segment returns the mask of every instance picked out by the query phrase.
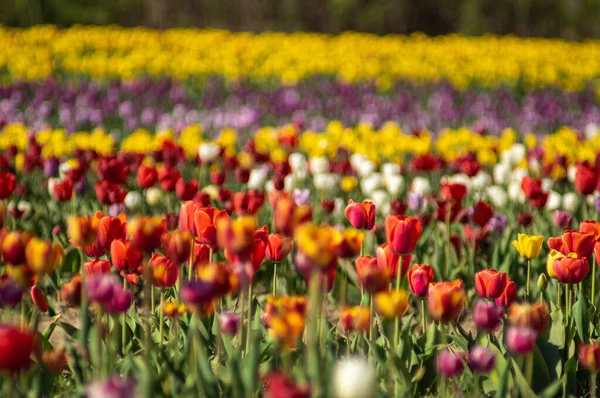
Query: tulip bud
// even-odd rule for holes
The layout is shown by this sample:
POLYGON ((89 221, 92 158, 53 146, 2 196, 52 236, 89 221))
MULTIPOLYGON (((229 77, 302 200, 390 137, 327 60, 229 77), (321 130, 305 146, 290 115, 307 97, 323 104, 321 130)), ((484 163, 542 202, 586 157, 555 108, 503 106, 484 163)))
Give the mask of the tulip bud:
POLYGON ((239 328, 240 322, 240 317, 238 313, 232 312, 228 312, 219 314, 218 319, 220 329, 222 333, 232 336, 236 335, 239 328))
POLYGON ((371 398, 376 396, 378 380, 376 372, 372 365, 363 359, 355 357, 348 357, 339 361, 335 367, 333 375, 333 387, 335 398, 371 398))
POLYGON ((45 295, 42 291, 37 285, 31 286, 30 293, 33 302, 36 306, 40 312, 44 313, 48 311, 48 303, 47 299, 45 295))
POLYGON ((597 373, 600 367, 600 343, 595 342, 590 344, 582 344, 579 348, 579 360, 583 367, 585 367, 589 371, 593 373, 597 373))
POLYGON ((507 349, 514 354, 522 355, 526 355, 531 353, 535 347, 537 337, 537 333, 532 328, 515 327, 511 327, 507 329, 505 341, 507 349))
POLYGON ((70 282, 64 283, 60 291, 60 296, 63 301, 70 307, 76 307, 80 305, 81 301, 81 293, 82 279, 80 274, 75 274, 70 282))
POLYGON ((154 206, 162 202, 164 196, 163 193, 162 189, 155 187, 151 187, 146 190, 145 194, 148 205, 153 206, 154 206))
POLYGON ((433 282, 434 278, 434 271, 432 267, 427 264, 415 264, 412 268, 408 270, 408 277, 409 285, 413 294, 419 297, 423 297, 427 296, 428 292, 429 284, 433 282))
POLYGON ((448 378, 460 375, 464 368, 463 357, 464 359, 464 354, 454 353, 446 349, 447 350, 440 351, 437 355, 436 366, 438 371, 444 376, 448 378))
POLYGON ((494 368, 496 359, 494 351, 485 348, 480 346, 475 346, 471 351, 469 355, 468 366, 474 371, 482 373, 488 373, 494 368))
POLYGON ((539 277, 537 282, 537 286, 540 292, 543 293, 547 288, 548 284, 548 280, 546 276, 546 274, 542 273, 539 277))
POLYGON ((129 191, 125 197, 124 202, 125 206, 129 209, 134 210, 138 208, 142 206, 143 200, 142 194, 136 191, 129 191))

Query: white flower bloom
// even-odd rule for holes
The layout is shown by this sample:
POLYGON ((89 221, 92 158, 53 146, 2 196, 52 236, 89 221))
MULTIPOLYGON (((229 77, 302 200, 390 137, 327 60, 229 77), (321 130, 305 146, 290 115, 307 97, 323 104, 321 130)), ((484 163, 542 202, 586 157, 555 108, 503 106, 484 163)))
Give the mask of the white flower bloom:
POLYGON ((508 184, 511 176, 511 168, 509 164, 503 163, 499 163, 494 166, 493 174, 494 178, 494 182, 497 184, 504 185, 508 184))
POLYGON ((341 217, 343 214, 346 207, 346 203, 342 198, 336 197, 334 200, 335 206, 334 204, 334 208, 333 215, 337 217, 341 217))
POLYGON ((329 191, 337 185, 339 176, 337 174, 329 173, 322 173, 314 176, 313 180, 315 187, 319 190, 325 191, 329 191))
POLYGON ((393 196, 396 197, 400 195, 404 187, 404 178, 399 175, 384 175, 384 182, 388 192, 393 196))
POLYGON ((355 169, 360 177, 368 176, 376 170, 376 166, 372 161, 368 160, 363 160, 363 161, 359 163, 355 169))
MULTIPOLYGON (((284 191, 290 192, 294 190, 293 189, 297 187, 297 182, 293 174, 289 174, 284 177, 284 191)), ((316 180, 316 175, 315 178, 316 180)))
POLYGON ((218 199, 218 196, 219 188, 214 185, 208 185, 203 188, 202 191, 205 192, 214 200, 218 199))
POLYGON ((359 153, 355 153, 351 155, 349 159, 350 163, 354 170, 358 170, 360 163, 369 159, 364 155, 359 153))
POLYGON ((412 180, 411 187, 411 192, 421 194, 425 196, 431 193, 431 187, 430 183, 428 179, 423 177, 417 176, 412 180))
POLYGON ((451 183, 456 183, 464 185, 469 189, 470 189, 471 184, 471 180, 467 175, 462 173, 458 173, 450 176, 443 176, 441 180, 442 182, 451 183))
POLYGON ((552 189, 554 184, 553 180, 548 178, 544 178, 542 181, 542 190, 544 191, 548 191, 552 189))
POLYGON ((514 181, 509 184, 508 189, 508 195, 511 200, 515 202, 523 203, 525 201, 525 197, 521 187, 521 183, 519 182, 514 181))
POLYGON ((309 165, 311 173, 314 175, 326 173, 328 170, 329 165, 329 161, 325 158, 321 157, 313 157, 309 159, 309 165))
POLYGON ((572 213, 576 211, 578 207, 579 203, 579 195, 573 192, 569 192, 565 194, 564 194, 562 199, 562 203, 563 209, 572 213))
POLYGON ((512 171, 510 180, 513 182, 516 182, 520 184, 525 176, 528 176, 528 173, 526 169, 521 168, 517 168, 512 171))
POLYGON ((266 193, 269 193, 274 191, 275 189, 274 183, 270 178, 265 184, 265 189, 266 193))
POLYGON ((558 209, 560 208, 562 203, 562 199, 561 195, 557 192, 550 189, 547 201, 545 207, 545 209, 549 211, 553 211, 558 209))
POLYGON ((385 204, 389 204, 390 202, 390 197, 388 193, 382 190, 376 190, 372 192, 371 192, 369 200, 374 203, 377 209, 381 209, 383 208, 385 204))
POLYGON ((584 133, 587 140, 590 140, 596 137, 600 131, 600 126, 599 126, 595 123, 588 123, 584 128, 584 133))
POLYGON ((398 164, 394 163, 384 163, 381 168, 382 173, 384 176, 399 175, 400 173, 400 167, 398 164))
POLYGON ((383 181, 381 175, 377 172, 365 177, 360 180, 360 186, 362 191, 364 195, 369 195, 375 190, 383 186, 383 181))
POLYGON ((333 391, 336 398, 374 398, 377 394, 377 377, 375 369, 365 360, 357 357, 351 357, 340 360, 335 367, 333 374, 333 391))
POLYGON ((486 189, 486 193, 488 198, 493 205, 498 208, 504 208, 508 201, 508 196, 505 188, 495 185, 494 186, 490 186, 486 189))
POLYGON ((304 181, 308 176, 308 170, 306 170, 298 169, 291 174, 293 174, 296 181, 304 181))
POLYGON ((128 192, 124 199, 124 203, 127 208, 132 210, 135 209, 139 208, 142 204, 143 198, 140 192, 135 191, 132 191, 128 192))
POLYGON ((527 153, 527 150, 524 144, 516 143, 510 148, 510 158, 512 165, 517 164, 522 161, 525 157, 527 153))
POLYGON ((215 160, 218 156, 220 152, 220 147, 213 143, 202 143, 199 147, 198 153, 200 158, 203 162, 211 162, 215 160))
POLYGON ((145 192, 146 202, 147 200, 148 205, 152 206, 156 205, 161 202, 164 196, 163 192, 160 188, 156 187, 149 187, 145 192))
POLYGON ((482 190, 491 185, 492 183, 492 179, 490 175, 486 172, 482 170, 480 170, 475 176, 471 178, 471 188, 477 190, 482 190))
POLYGON ((291 170, 295 172, 295 171, 300 170, 306 170, 308 167, 308 163, 305 157, 302 153, 298 153, 296 152, 291 154, 290 153, 288 160, 291 170))
POLYGON ((253 189, 262 190, 267 180, 267 170, 264 168, 256 168, 251 170, 249 177, 248 183, 248 188, 253 189))
POLYGON ((576 177, 577 171, 577 167, 574 165, 569 165, 567 171, 567 177, 569 181, 569 182, 574 183, 576 177))

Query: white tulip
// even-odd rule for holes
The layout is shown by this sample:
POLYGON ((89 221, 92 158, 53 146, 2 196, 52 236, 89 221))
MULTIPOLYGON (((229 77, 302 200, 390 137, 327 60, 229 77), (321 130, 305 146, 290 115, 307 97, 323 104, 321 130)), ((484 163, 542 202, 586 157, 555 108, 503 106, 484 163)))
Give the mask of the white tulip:
POLYGON ((261 190, 264 186, 267 180, 267 170, 263 168, 256 168, 251 170, 248 181, 248 188, 252 189, 261 190))
POLYGON ((275 189, 274 182, 270 179, 266 182, 265 186, 265 190, 267 194, 268 193, 275 191, 275 189))
POLYGON ((517 168, 512 171, 510 180, 513 182, 516 182, 520 184, 525 176, 528 176, 528 173, 526 169, 521 168, 517 168))
POLYGON ((139 208, 142 204, 143 200, 143 198, 140 192, 135 191, 131 191, 129 192, 128 192, 124 199, 124 203, 127 208, 132 210, 135 209, 139 208))
POLYGON ((284 177, 284 191, 290 192, 294 190, 293 189, 297 187, 297 182, 293 174, 289 174, 284 177))
POLYGON ((511 168, 509 164, 503 163, 499 163, 494 166, 493 174, 494 178, 494 182, 497 184, 505 185, 509 182, 511 175, 511 168))
POLYGON ((557 192, 550 189, 547 201, 545 207, 545 209, 549 211, 553 211, 558 209, 560 208, 562 203, 562 199, 561 195, 557 192))
POLYGON ((336 197, 334 200, 334 208, 333 215, 337 217, 341 217, 344 213, 344 211, 346 207, 346 203, 342 198, 336 197))
POLYGON ((599 126, 595 123, 588 123, 584 128, 584 134, 587 140, 590 140, 596 137, 600 131, 600 126, 599 126))
POLYGON ((521 183, 519 182, 514 181, 509 184, 508 189, 508 195, 511 200, 515 202, 523 203, 525 201, 525 197, 521 187, 521 183))
POLYGON ((513 144, 509 151, 510 151, 510 158, 513 165, 518 163, 522 161, 525 157, 527 153, 527 149, 526 148, 523 144, 517 143, 518 144, 513 144))
POLYGON ((577 171, 577 167, 574 165, 569 165, 567 171, 567 177, 569 182, 574 183, 576 177, 577 171))
POLYGON ((404 185, 404 178, 399 175, 384 175, 384 182, 388 192, 393 196, 396 197, 400 195, 403 189, 404 185))
POLYGON ((355 169, 360 177, 368 176, 376 170, 376 166, 372 161, 368 160, 364 160, 357 165, 359 166, 355 169))
POLYGON ((369 200, 374 203, 377 209, 381 209, 383 208, 385 204, 389 204, 390 202, 390 198, 388 193, 382 190, 376 190, 372 192, 371 192, 369 200))
POLYGON ((202 143, 199 147, 198 153, 201 160, 205 162, 209 163, 213 161, 218 157, 221 150, 219 146, 213 143, 202 143))
POLYGON ((471 185, 472 189, 478 190, 482 190, 491 185, 492 183, 492 179, 490 175, 486 172, 482 170, 480 170, 475 176, 471 178, 471 185))
POLYGON ((375 190, 383 186, 383 181, 381 175, 378 173, 374 173, 370 175, 361 179, 360 184, 361 189, 364 195, 369 195, 375 190))
POLYGON ((442 177, 442 182, 452 183, 456 183, 464 185, 470 190, 471 180, 467 175, 462 173, 460 173, 449 176, 442 177))
POLYGON ((542 190, 544 191, 548 191, 552 189, 554 184, 553 180, 548 178, 544 178, 542 181, 542 190))
POLYGON ((378 386, 376 371, 367 361, 361 358, 351 357, 340 360, 335 367, 333 374, 333 390, 335 398, 372 398, 377 396, 378 386))
POLYGON ((321 157, 313 157, 309 159, 309 165, 311 173, 314 175, 326 173, 328 170, 329 165, 329 161, 325 158, 321 157))
POLYGON ((290 167, 292 171, 302 170, 306 170, 308 166, 308 163, 305 157, 302 153, 298 153, 297 152, 290 154, 288 160, 290 167))
POLYGON ((149 187, 145 192, 146 200, 149 205, 152 206, 156 205, 161 202, 164 196, 164 193, 160 188, 156 187, 149 187))
POLYGON ((394 163, 384 163, 381 168, 382 173, 384 176, 399 175, 400 173, 400 167, 398 164, 394 163))
POLYGON ((308 170, 306 170, 298 169, 291 174, 293 174, 296 181, 304 181, 308 176, 308 170))
POLYGON ((504 208, 506 205, 508 200, 508 196, 506 192, 505 188, 496 185, 494 186, 490 186, 486 189, 486 193, 490 201, 495 207, 500 208, 504 208))
POLYGON ((579 195, 573 192, 569 192, 565 194, 564 194, 562 199, 562 203, 563 209, 572 213, 576 211, 578 207, 579 203, 579 195))
POLYGON ((423 196, 427 195, 431 193, 431 187, 430 183, 428 179, 423 177, 417 176, 412 180, 411 187, 411 192, 416 193, 422 194, 423 196))
POLYGON ((325 191, 329 191, 337 185, 338 181, 338 175, 331 173, 322 173, 314 176, 313 180, 315 187, 319 190, 325 191))
POLYGON ((354 170, 358 170, 360 163, 369 159, 364 155, 359 153, 355 153, 351 155, 349 159, 350 163, 354 170))

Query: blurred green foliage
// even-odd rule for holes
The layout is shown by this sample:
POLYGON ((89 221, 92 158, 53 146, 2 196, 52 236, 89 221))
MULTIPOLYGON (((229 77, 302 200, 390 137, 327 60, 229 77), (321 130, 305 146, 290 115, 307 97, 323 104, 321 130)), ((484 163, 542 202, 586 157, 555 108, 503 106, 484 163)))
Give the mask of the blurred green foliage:
POLYGON ((562 37, 567 39, 600 38, 600 0, 349 0, 0 0, 0 23, 12 26, 28 26, 36 24, 56 24, 64 26, 75 24, 117 24, 125 26, 144 25, 157 28, 184 27, 205 27, 222 28, 237 31, 296 31, 300 30, 333 33, 350 30, 381 34, 394 33, 408 33, 419 31, 432 35, 456 32, 472 35, 482 34, 487 32, 499 34, 517 34, 523 36, 562 37))

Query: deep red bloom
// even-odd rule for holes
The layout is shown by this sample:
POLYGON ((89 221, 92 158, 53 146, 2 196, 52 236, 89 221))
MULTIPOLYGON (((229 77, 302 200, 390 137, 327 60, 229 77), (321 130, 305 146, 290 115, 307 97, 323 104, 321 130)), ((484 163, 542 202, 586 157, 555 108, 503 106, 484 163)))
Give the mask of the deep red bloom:
POLYGON ((265 253, 266 257, 269 261, 276 262, 280 262, 290 253, 292 246, 292 242, 291 238, 285 237, 278 234, 273 233, 268 235, 266 249, 265 253))
POLYGON ((585 233, 578 231, 568 230, 560 237, 553 237, 548 239, 548 247, 552 250, 556 250, 567 256, 571 253, 576 253, 578 258, 590 258, 593 254, 595 242, 594 235, 591 233, 585 233))
POLYGON ((421 156, 414 156, 411 162, 411 168, 413 172, 421 172, 432 171, 438 169, 442 166, 443 162, 440 158, 430 154, 426 154, 421 156))
POLYGON ((68 201, 72 198, 73 194, 73 184, 70 180, 66 179, 62 181, 56 181, 52 184, 51 188, 51 192, 54 197, 57 201, 62 202, 68 201))
POLYGON ((417 242, 421 234, 422 229, 420 221, 418 219, 408 216, 390 216, 392 215, 386 217, 385 226, 387 241, 393 251, 400 255, 405 255, 410 254, 415 250, 417 242))
POLYGON ((186 183, 183 178, 179 178, 176 184, 175 188, 176 194, 179 199, 184 201, 193 199, 196 194, 198 190, 198 184, 197 180, 193 179, 186 183))
POLYGON ((15 372, 27 368, 31 363, 30 358, 35 346, 34 334, 30 331, 13 326, 4 324, 0 324, 0 370, 11 372, 15 372))
POLYGON ((137 171, 137 182, 140 188, 145 189, 153 186, 157 183, 158 179, 158 174, 156 168, 144 165, 140 165, 137 171))
POLYGON ((464 197, 466 196, 467 192, 467 188, 465 185, 458 183, 443 183, 441 186, 440 191, 442 198, 447 201, 457 202, 461 202, 464 197))
POLYGON ((428 292, 429 284, 434 282, 434 270, 430 265, 426 264, 416 264, 408 270, 408 280, 411 290, 416 296, 423 297, 427 296, 428 292))
POLYGON ((148 266, 151 267, 153 286, 162 287, 172 287, 175 283, 178 277, 179 271, 179 266, 161 254, 155 252, 149 261, 148 266))
POLYGON ((99 180, 104 181, 110 181, 116 184, 123 184, 126 182, 129 171, 129 167, 121 160, 112 156, 108 156, 99 158, 98 163, 97 172, 99 180))
POLYGON ((124 239, 117 239, 112 242, 110 250, 111 254, 111 260, 114 267, 121 271, 132 272, 138 269, 141 264, 143 257, 142 251, 132 247, 131 242, 124 239))
POLYGON ((353 201, 351 198, 344 212, 346 218, 355 228, 363 230, 372 230, 375 224, 376 207, 372 202, 368 201, 362 203, 353 201))
POLYGON ((0 174, 0 200, 9 199, 7 198, 11 197, 15 189, 16 181, 16 176, 10 172, 2 171, 0 174))
POLYGON ((576 166, 576 171, 574 184, 577 191, 583 195, 587 195, 592 194, 595 190, 597 186, 598 174, 596 169, 586 163, 581 163, 576 166))
POLYGON ((171 192, 175 191, 177 182, 180 178, 180 174, 176 170, 171 168, 163 167, 158 173, 158 179, 160 183, 163 190, 167 192, 171 192))
POLYGON ((126 235, 126 218, 123 214, 117 217, 109 216, 105 216, 100 219, 96 241, 99 247, 103 248, 105 250, 110 250, 112 242, 116 239, 125 239, 126 235))
POLYGON ((583 281, 589 272, 589 264, 587 258, 583 257, 581 258, 563 257, 555 260, 553 264, 553 269, 556 275, 556 277, 561 283, 570 284, 576 284, 583 281))
POLYGON ((33 285, 30 289, 30 295, 33 302, 36 306, 40 312, 45 313, 48 311, 48 301, 46 296, 43 292, 37 285, 33 285))
POLYGON ((191 233, 186 231, 174 231, 171 233, 166 233, 161 237, 162 245, 167 257, 176 264, 181 264, 187 261, 189 258, 192 246, 193 238, 191 233))
POLYGON ((494 300, 497 306, 507 307, 516 300, 517 292, 517 287, 514 281, 508 280, 503 292, 499 297, 494 300))
POLYGON ((527 199, 531 199, 539 195, 542 191, 542 181, 533 177, 525 176, 522 180, 521 187, 524 194, 527 199))
MULTIPOLYGON (((378 267, 382 268, 386 268, 390 273, 391 278, 396 278, 398 271, 398 266, 401 256, 395 253, 387 243, 384 243, 377 248, 376 253, 376 258, 378 267)), ((401 279, 405 276, 412 258, 412 255, 406 255, 402 256, 401 273, 401 279)))
POLYGON ((305 386, 301 387, 297 385, 283 373, 277 372, 271 372, 265 376, 263 380, 265 393, 265 398, 309 398, 311 394, 310 388, 305 386))
POLYGON ((492 217, 494 215, 494 211, 493 207, 489 204, 483 201, 478 201, 473 210, 472 221, 480 227, 484 227, 492 217))
POLYGON ((105 180, 100 182, 96 182, 94 186, 96 195, 98 199, 102 204, 106 205, 122 203, 127 193, 119 184, 112 181, 105 180))

